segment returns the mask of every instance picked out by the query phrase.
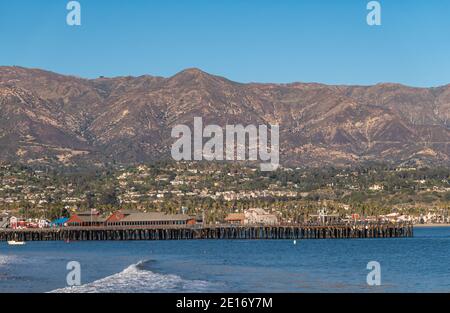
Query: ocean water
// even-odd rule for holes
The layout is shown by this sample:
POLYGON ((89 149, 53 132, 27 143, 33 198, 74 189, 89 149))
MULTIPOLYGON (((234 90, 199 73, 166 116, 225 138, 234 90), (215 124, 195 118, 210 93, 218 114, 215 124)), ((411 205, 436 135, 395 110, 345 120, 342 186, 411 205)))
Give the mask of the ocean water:
POLYGON ((247 241, 243 240, 167 241, 91 242, 30 242, 23 246, 8 246, 5 242, 0 243, 0 292, 292 292, 450 292, 450 228, 416 228, 414 238, 396 239, 318 240, 297 241, 296 245, 290 240, 261 240, 247 241), (67 287, 66 277, 69 272, 66 267, 72 260, 81 264, 81 286, 67 287), (381 286, 367 286, 366 279, 368 272, 367 263, 375 260, 381 264, 381 286))

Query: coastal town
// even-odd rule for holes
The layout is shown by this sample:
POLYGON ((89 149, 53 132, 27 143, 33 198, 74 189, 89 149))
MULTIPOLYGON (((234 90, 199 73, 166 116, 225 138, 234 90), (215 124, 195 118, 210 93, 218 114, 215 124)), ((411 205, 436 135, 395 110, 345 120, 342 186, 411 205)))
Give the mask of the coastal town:
POLYGON ((46 168, 36 168, 19 165, 0 165, 0 228, 38 228, 101 225, 120 225, 124 223, 150 223, 144 225, 157 225, 168 223, 215 225, 229 224, 248 225, 282 225, 312 223, 391 222, 406 222, 418 225, 450 223, 450 170, 407 167, 394 168, 378 165, 354 169, 307 169, 282 167, 278 171, 268 174, 258 171, 257 167, 235 164, 212 164, 180 162, 154 165, 116 166, 74 172, 66 171, 61 174, 58 170, 46 168))

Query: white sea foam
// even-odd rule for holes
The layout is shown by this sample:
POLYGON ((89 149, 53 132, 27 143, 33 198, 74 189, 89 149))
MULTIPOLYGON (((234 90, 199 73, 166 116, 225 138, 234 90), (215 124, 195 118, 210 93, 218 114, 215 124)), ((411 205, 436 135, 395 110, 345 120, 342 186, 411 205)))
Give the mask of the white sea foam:
POLYGON ((3 255, 0 254, 0 266, 4 266, 12 262, 14 258, 13 256, 3 255))
POLYGON ((109 293, 158 292, 201 292, 208 291, 209 282, 197 280, 186 280, 176 275, 166 274, 159 274, 142 268, 143 261, 130 266, 121 272, 101 279, 96 281, 79 286, 68 287, 51 291, 53 293, 109 293))

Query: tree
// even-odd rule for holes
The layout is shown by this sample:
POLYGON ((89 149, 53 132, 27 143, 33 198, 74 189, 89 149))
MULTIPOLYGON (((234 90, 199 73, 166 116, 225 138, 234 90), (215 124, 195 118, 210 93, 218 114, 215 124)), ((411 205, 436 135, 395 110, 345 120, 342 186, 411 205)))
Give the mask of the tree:
POLYGON ((111 189, 110 189, 103 191, 101 196, 100 199, 100 203, 101 205, 112 206, 117 206, 119 205, 119 201, 118 199, 116 190, 113 188, 111 189))

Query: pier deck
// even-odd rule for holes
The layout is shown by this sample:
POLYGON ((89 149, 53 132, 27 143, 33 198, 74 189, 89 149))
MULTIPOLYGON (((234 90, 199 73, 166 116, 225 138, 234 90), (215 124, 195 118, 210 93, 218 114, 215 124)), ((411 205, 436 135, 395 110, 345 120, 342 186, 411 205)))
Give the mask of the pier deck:
POLYGON ((94 241, 117 240, 183 240, 206 239, 328 239, 385 238, 404 238, 413 236, 413 226, 409 224, 370 224, 368 225, 343 225, 317 226, 306 225, 284 226, 231 226, 227 225, 217 226, 187 227, 121 227, 71 227, 40 229, 24 229, 20 230, 6 229, 0 230, 0 241, 14 240, 19 241, 94 241))

